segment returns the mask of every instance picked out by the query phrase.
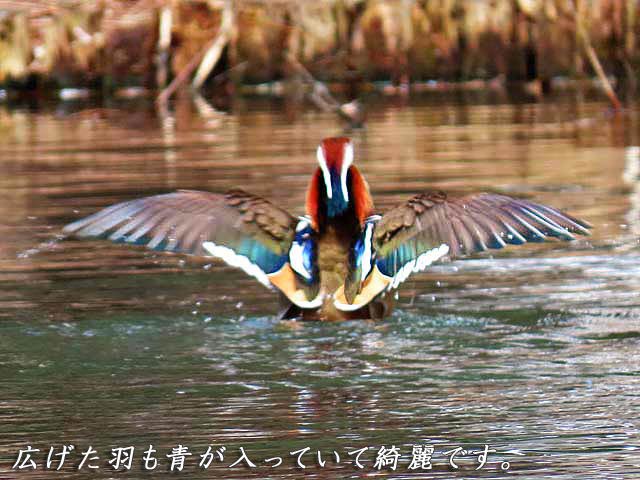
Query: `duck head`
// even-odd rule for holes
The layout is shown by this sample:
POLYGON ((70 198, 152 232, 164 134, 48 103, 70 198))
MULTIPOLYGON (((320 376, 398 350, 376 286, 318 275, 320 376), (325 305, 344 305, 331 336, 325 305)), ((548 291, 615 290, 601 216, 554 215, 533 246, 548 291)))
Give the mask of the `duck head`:
POLYGON ((321 230, 326 224, 350 217, 355 220, 362 226, 365 220, 371 213, 373 206, 367 183, 356 167, 352 165, 354 158, 354 149, 351 140, 345 137, 324 138, 317 149, 316 155, 319 166, 312 178, 307 195, 307 214, 311 217, 314 227, 321 230))

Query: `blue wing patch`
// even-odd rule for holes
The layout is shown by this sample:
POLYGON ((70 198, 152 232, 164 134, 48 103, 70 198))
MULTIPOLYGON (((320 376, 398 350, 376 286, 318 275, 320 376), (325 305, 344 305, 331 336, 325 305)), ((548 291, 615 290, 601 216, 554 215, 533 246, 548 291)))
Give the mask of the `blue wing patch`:
POLYGON ((413 242, 411 242, 400 245, 386 256, 384 257, 378 257, 376 260, 376 265, 381 273, 389 277, 393 277, 402 267, 417 258, 418 256, 417 248, 413 242))
POLYGON ((428 266, 445 256, 449 253, 449 246, 445 243, 435 247, 421 244, 417 242, 408 242, 399 246, 385 257, 376 259, 376 267, 381 273, 391 280, 388 289, 392 289, 396 288, 407 279, 410 274, 425 270, 428 266))
POLYGON ((268 274, 273 273, 281 269, 287 260, 287 255, 279 255, 275 253, 267 247, 258 241, 250 238, 245 238, 235 250, 237 254, 241 255, 247 258, 256 265, 263 271, 268 274))
POLYGON ((238 248, 234 249, 226 246, 218 245, 211 241, 207 241, 202 244, 203 248, 211 255, 221 259, 231 266, 238 267, 267 287, 271 287, 271 282, 268 277, 269 274, 276 272, 286 264, 287 257, 284 255, 280 256, 275 254, 265 246, 254 240, 250 239, 244 239, 238 248))

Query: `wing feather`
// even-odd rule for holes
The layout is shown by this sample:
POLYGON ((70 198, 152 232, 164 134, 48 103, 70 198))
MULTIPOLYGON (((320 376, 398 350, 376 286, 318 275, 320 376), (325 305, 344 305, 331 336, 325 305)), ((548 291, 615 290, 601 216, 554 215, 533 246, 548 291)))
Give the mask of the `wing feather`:
POLYGON ((90 237, 107 238, 112 241, 144 245, 152 249, 203 256, 212 256, 205 246, 206 242, 228 248, 257 266, 267 275, 282 267, 288 258, 288 252, 294 237, 297 220, 288 213, 264 199, 237 189, 223 194, 184 190, 177 192, 136 199, 111 206, 68 225, 64 229, 64 233, 80 237, 90 237))
MULTIPOLYGON (((564 240, 574 240, 576 235, 589 235, 589 224, 551 207, 526 200, 502 195, 486 193, 449 199, 443 192, 432 192, 416 196, 386 213, 376 225, 373 242, 377 257, 377 266, 382 274, 392 278, 411 262, 429 252, 434 252, 445 244, 448 249, 448 256, 454 258, 489 249, 498 249, 510 244, 522 244, 528 242, 540 242, 552 237, 564 240)), ((424 263, 419 261, 414 264, 413 272, 424 263)), ((429 259, 436 258, 434 253, 429 259)))

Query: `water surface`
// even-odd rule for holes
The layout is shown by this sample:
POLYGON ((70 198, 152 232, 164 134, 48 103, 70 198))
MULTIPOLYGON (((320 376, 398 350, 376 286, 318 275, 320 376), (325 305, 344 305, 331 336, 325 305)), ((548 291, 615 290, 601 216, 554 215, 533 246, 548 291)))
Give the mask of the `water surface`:
MULTIPOLYGON (((315 166, 314 148, 321 137, 344 133, 339 118, 275 100, 247 99, 234 103, 226 115, 183 101, 172 116, 161 118, 143 102, 100 106, 71 103, 33 107, 0 107, 0 469, 3 478, 51 478, 57 474, 43 469, 49 447, 70 444, 83 451, 92 445, 98 452, 99 477, 150 477, 140 469, 143 450, 153 445, 161 462, 155 474, 167 472, 170 448, 182 443, 192 452, 181 475, 187 478, 299 478, 303 473, 289 453, 307 447, 304 475, 317 478, 358 478, 376 473, 373 464, 379 447, 396 445, 402 453, 394 478, 425 477, 408 469, 413 444, 434 446, 432 478, 629 478, 640 474, 638 415, 640 404, 640 181, 638 174, 639 117, 633 108, 618 120, 607 116, 606 104, 567 94, 541 102, 489 96, 431 95, 406 101, 376 100, 370 103, 366 130, 352 131, 358 163, 381 210, 415 193, 434 188, 462 192, 491 190, 546 202, 591 222, 596 227, 588 240, 521 247, 435 267, 403 285, 398 311, 385 322, 287 323, 272 319, 278 306, 272 294, 240 273, 218 263, 96 242, 54 241, 62 225, 116 201, 183 188, 219 191, 238 186, 270 198, 301 215, 306 184, 315 166), (455 472, 443 453, 459 446, 475 452, 486 445, 495 450, 485 467, 477 471, 476 454, 462 457, 455 472), (115 474, 108 463, 111 447, 136 447, 132 472, 115 474), (31 445, 40 450, 36 472, 10 471, 19 449, 31 445), (208 445, 225 446, 224 458, 203 471, 196 464, 208 445), (242 446, 257 468, 227 467, 238 458, 242 446), (347 452, 367 447, 360 471, 347 452), (280 456, 284 463, 273 470, 264 459, 280 456), (328 464, 317 467, 317 450, 328 464)), ((87 478, 88 470, 75 471, 82 456, 76 450, 63 468, 69 477, 87 478)))

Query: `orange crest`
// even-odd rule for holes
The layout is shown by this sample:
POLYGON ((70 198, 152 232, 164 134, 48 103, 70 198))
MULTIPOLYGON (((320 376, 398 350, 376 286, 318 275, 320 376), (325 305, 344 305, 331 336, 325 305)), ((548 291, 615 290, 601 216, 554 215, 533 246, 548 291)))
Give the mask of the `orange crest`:
POLYGON ((351 140, 346 137, 332 137, 323 139, 320 145, 327 168, 332 169, 341 170, 346 152, 352 148, 351 140))

